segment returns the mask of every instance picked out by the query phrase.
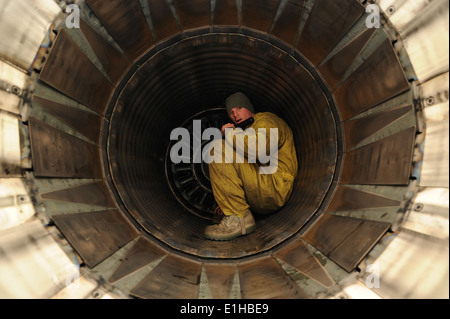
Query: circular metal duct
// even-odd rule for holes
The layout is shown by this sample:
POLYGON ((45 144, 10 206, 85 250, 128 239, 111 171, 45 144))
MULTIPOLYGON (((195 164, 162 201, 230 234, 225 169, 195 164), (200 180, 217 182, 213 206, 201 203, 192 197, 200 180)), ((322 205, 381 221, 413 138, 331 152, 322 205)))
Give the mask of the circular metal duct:
MULTIPOLYGON (((126 207, 148 232, 174 248, 203 257, 232 258, 243 257, 267 250, 293 235, 318 211, 332 183, 337 162, 337 126, 335 121, 336 111, 328 90, 311 65, 299 56, 293 56, 278 48, 275 40, 267 41, 241 34, 211 34, 207 28, 204 34, 187 37, 181 41, 158 50, 132 76, 122 91, 112 111, 108 145, 112 179, 126 207), (296 142, 300 171, 295 182, 293 194, 287 205, 278 212, 268 217, 256 216, 258 228, 255 233, 229 243, 216 243, 202 237, 203 230, 211 221, 196 217, 202 213, 193 207, 191 214, 174 199, 164 174, 170 134, 172 130, 183 125, 187 120, 202 119, 193 117, 198 112, 205 111, 224 104, 226 97, 237 91, 243 91, 251 98, 258 112, 270 111, 284 118, 293 130, 296 142)), ((186 190, 195 192, 197 185, 191 185, 192 189, 186 190)), ((223 111, 221 122, 228 119, 223 111)), ((214 201, 208 209, 214 211, 214 201)))

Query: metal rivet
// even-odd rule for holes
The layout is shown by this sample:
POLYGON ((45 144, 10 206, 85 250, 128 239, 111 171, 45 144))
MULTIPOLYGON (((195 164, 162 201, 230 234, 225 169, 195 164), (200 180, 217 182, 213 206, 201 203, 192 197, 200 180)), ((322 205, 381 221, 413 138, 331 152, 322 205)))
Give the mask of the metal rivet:
POLYGON ((435 104, 435 100, 434 96, 431 96, 427 97, 425 101, 427 106, 430 106, 435 104))

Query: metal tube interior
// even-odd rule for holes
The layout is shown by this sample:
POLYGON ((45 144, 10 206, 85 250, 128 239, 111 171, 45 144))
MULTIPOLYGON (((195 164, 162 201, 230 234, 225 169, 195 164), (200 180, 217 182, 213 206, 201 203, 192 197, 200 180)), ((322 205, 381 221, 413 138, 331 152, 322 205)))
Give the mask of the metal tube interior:
POLYGON ((237 258, 252 255, 272 248, 299 231, 304 224, 317 212, 332 184, 338 159, 336 112, 325 86, 306 61, 299 56, 288 54, 275 39, 263 40, 254 35, 246 35, 235 33, 210 33, 207 29, 204 33, 190 36, 152 52, 139 69, 132 75, 115 102, 110 106, 111 122, 108 135, 103 138, 107 141, 107 153, 112 180, 124 205, 137 222, 149 233, 173 248, 202 257, 221 258, 237 258), (188 212, 173 196, 164 173, 165 158, 171 131, 195 114, 224 104, 226 97, 237 91, 246 92, 259 112, 269 111, 279 115, 292 127, 295 136, 299 166, 299 171, 290 201, 281 211, 269 216, 256 216, 258 227, 257 232, 230 242, 214 242, 203 239, 203 229, 212 222, 188 212))

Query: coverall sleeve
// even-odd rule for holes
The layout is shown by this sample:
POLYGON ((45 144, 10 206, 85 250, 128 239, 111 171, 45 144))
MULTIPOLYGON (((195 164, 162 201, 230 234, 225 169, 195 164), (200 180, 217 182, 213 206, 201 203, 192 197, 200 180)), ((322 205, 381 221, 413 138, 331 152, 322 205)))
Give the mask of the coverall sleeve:
POLYGON ((260 146, 265 146, 265 152, 263 152, 264 156, 269 154, 273 154, 275 150, 278 150, 280 142, 280 134, 277 125, 269 119, 261 119, 251 127, 245 130, 239 129, 225 129, 225 140, 237 153, 242 155, 247 159, 255 159, 261 162, 261 153, 258 151, 260 146), (272 129, 276 129, 277 134, 271 136, 275 131, 272 129))

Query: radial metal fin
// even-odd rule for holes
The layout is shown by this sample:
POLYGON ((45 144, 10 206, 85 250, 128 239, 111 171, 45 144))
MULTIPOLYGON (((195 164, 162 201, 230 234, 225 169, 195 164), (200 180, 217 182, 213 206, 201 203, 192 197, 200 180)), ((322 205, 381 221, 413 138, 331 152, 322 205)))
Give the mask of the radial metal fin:
POLYGON ((297 48, 312 64, 318 66, 339 42, 349 30, 364 13, 364 7, 358 1, 350 0, 316 0, 305 26, 300 36, 297 48))
POLYGON ((305 1, 288 1, 282 11, 276 22, 274 24, 270 33, 274 36, 284 41, 290 45, 294 45, 296 40, 301 18, 304 10, 305 1))
POLYGON ((237 4, 236 0, 216 0, 215 9, 214 7, 213 24, 216 25, 239 25, 239 20, 237 4))
POLYGON ((205 264, 204 266, 209 286, 213 299, 229 299, 232 288, 234 278, 236 274, 236 265, 214 264, 205 264))
POLYGON ((112 0, 108 1, 100 0, 87 0, 86 2, 106 29, 130 60, 134 61, 138 59, 148 50, 152 47, 154 43, 152 35, 141 6, 139 0, 112 0))
POLYGON ((35 176, 42 177, 90 178, 102 178, 103 175, 100 163, 99 147, 84 141, 37 120, 31 118, 29 121, 33 166, 35 176))
POLYGON ((130 66, 130 61, 121 53, 115 48, 111 45, 101 36, 88 25, 85 21, 81 19, 80 22, 80 28, 91 47, 101 63, 103 67, 113 83, 118 83, 124 73, 130 66))
POLYGON ((54 200, 71 202, 88 204, 112 208, 116 206, 115 205, 112 199, 105 182, 100 180, 99 182, 91 183, 71 188, 56 191, 48 193, 41 194, 42 199, 47 200, 54 200))
POLYGON ((56 39, 39 77, 42 81, 78 102, 100 114, 104 113, 108 101, 113 91, 113 86, 82 51, 66 32, 62 29, 58 34, 56 39))
POLYGON ((148 0, 150 15, 154 31, 155 37, 155 42, 159 42, 171 36, 181 32, 176 20, 166 0, 148 0))
POLYGON ((383 102, 404 92, 409 89, 409 84, 399 60, 393 47, 389 40, 385 40, 373 54, 335 91, 335 98, 343 120, 351 118, 383 102))
POLYGON ((413 110, 413 105, 401 107, 373 114, 357 119, 344 122, 344 149, 348 150, 357 146, 358 144, 399 119, 409 112, 413 110))
POLYGON ((392 225, 388 223, 358 219, 340 216, 326 214, 321 216, 313 226, 301 237, 325 255, 349 272, 353 270, 358 264, 369 252, 378 241, 392 225))
POLYGON ((144 237, 140 237, 136 243, 133 246, 127 253, 123 260, 115 271, 110 277, 109 282, 113 283, 123 278, 153 262, 166 255, 167 255, 167 252, 157 246, 144 237))
POLYGON ((209 0, 192 0, 188 1, 182 0, 175 0, 173 1, 182 29, 185 30, 195 28, 204 27, 208 27, 211 23, 211 19, 210 8, 211 4, 209 0))
POLYGON ((299 299, 308 298, 307 296, 283 269, 273 257, 268 257, 263 259, 241 264, 238 266, 241 289, 242 297, 244 299, 299 299))
POLYGON ((353 210, 366 209, 384 207, 392 207, 400 205, 400 201, 394 200, 381 196, 369 193, 351 188, 343 186, 339 186, 337 189, 329 206, 327 209, 327 212, 335 212, 353 210))
POLYGON ((50 114, 56 117, 98 145, 99 139, 101 123, 101 117, 95 114, 71 107, 34 95, 32 98, 33 103, 37 103, 42 107, 50 114))
POLYGON ((275 18, 276 13, 280 3, 280 0, 262 0, 258 1, 250 0, 242 0, 242 24, 243 26, 259 30, 268 33, 270 29, 275 18))
POLYGON ((322 265, 317 259, 309 250, 303 241, 300 239, 295 242, 283 248, 274 255, 277 258, 285 262, 293 267, 308 277, 314 280, 319 283, 325 287, 330 287, 336 283, 334 281, 322 265))
POLYGON ((344 155, 344 166, 340 178, 340 183, 344 184, 383 185, 407 185, 410 179, 412 166, 411 167, 415 137, 415 126, 403 131, 358 149, 352 151, 344 155))
POLYGON ((371 29, 367 29, 352 41, 348 44, 332 57, 319 67, 319 71, 327 82, 330 88, 334 90, 344 75, 371 38, 376 30, 377 29, 373 28, 371 29))
POLYGON ((198 294, 202 264, 173 255, 169 255, 156 267, 151 271, 149 275, 140 282, 130 293, 133 296, 144 299, 192 299, 197 298, 198 294))
POLYGON ((57 227, 90 268, 94 267, 124 246, 138 236, 138 232, 123 215, 120 211, 114 210, 109 211, 82 213, 53 216, 52 218, 57 227))

